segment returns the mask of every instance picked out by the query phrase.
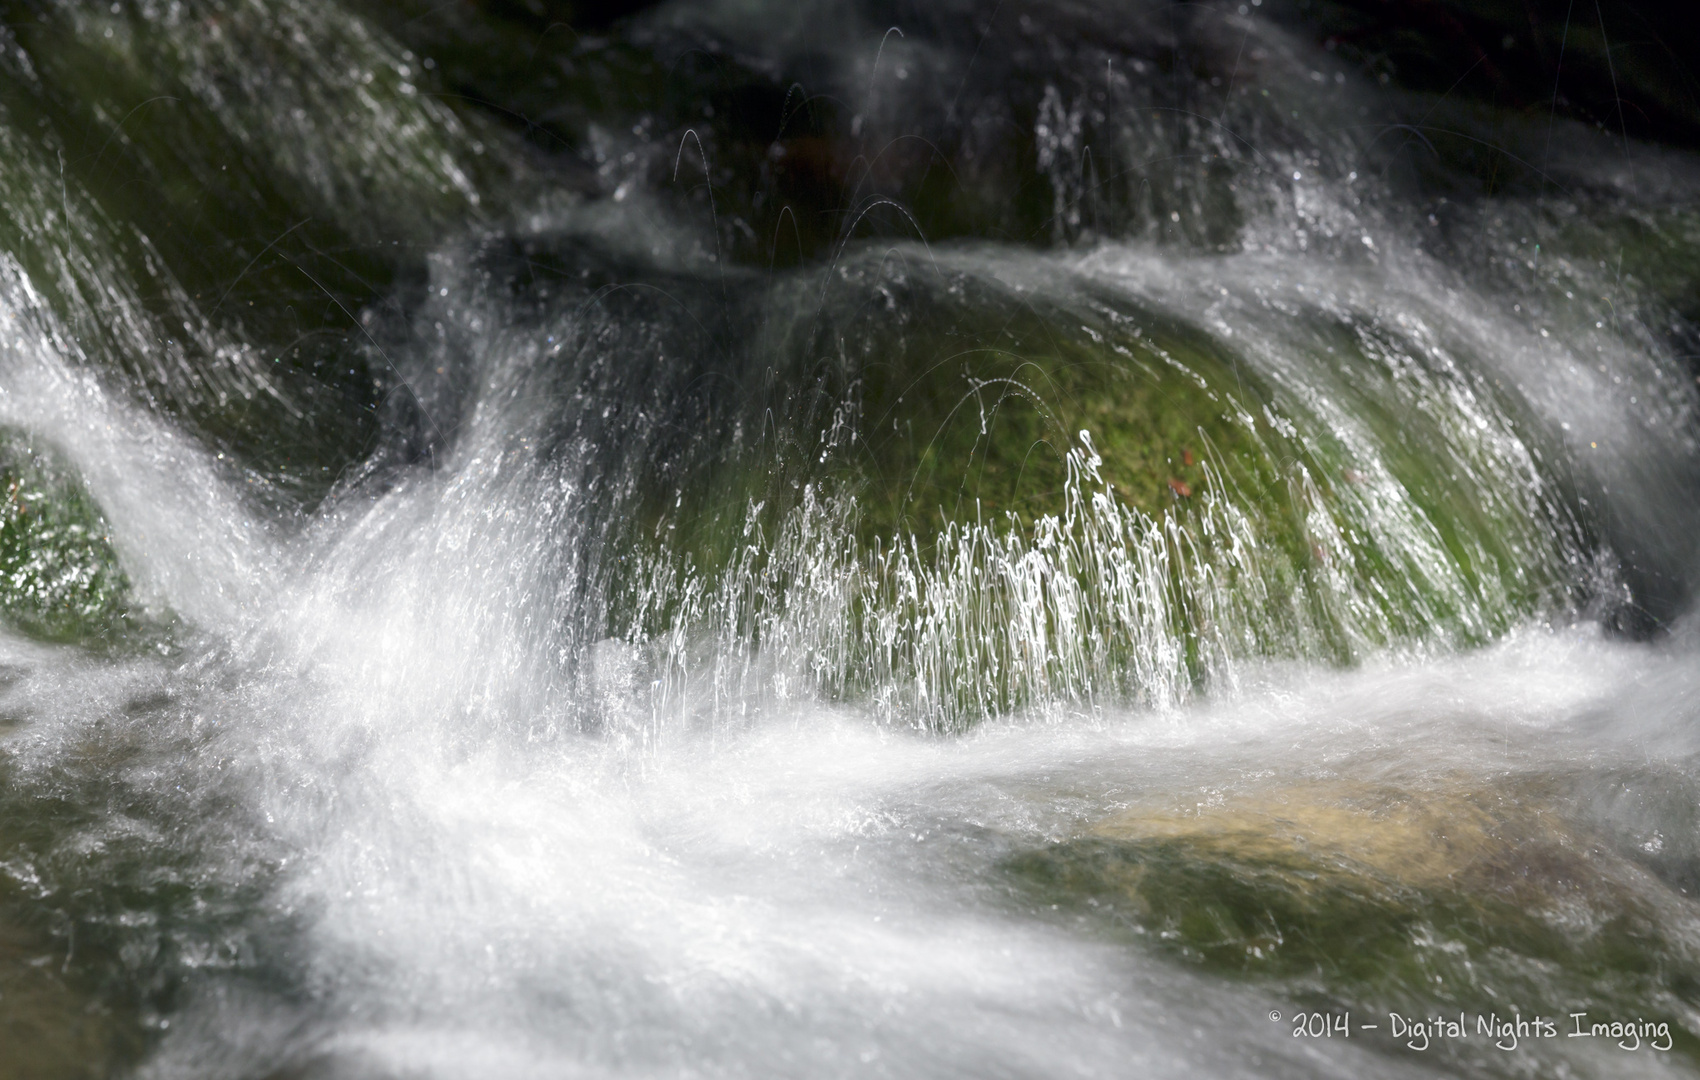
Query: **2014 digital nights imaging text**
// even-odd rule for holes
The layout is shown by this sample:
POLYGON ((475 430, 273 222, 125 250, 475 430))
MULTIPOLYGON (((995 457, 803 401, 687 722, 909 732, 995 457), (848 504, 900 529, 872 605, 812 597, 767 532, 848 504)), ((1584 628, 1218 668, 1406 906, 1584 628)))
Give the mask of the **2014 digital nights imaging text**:
POLYGON ((1293 1038, 1320 1039, 1389 1038, 1411 1051, 1424 1052, 1440 1043, 1462 1040, 1485 1040, 1498 1050, 1511 1052, 1530 1042, 1555 1039, 1598 1038, 1613 1042, 1620 1050, 1631 1052, 1647 1049, 1658 1052, 1670 1051, 1674 1045, 1669 1022, 1660 1020, 1611 1018, 1601 1019, 1583 1010, 1558 1016, 1460 1012, 1454 1015, 1413 1016, 1395 1012, 1375 1015, 1371 1020, 1355 1020, 1351 1012, 1304 1011, 1288 1015, 1279 1010, 1269 1011, 1270 1022, 1289 1024, 1293 1038))

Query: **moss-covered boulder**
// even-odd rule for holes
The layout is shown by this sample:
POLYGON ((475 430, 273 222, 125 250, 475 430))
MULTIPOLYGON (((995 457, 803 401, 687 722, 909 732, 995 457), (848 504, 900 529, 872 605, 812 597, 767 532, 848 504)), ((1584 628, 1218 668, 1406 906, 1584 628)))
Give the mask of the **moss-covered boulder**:
MULTIPOLYGON (((1175 702, 1263 657, 1351 663, 1385 649, 1480 645, 1534 614, 1571 604, 1589 543, 1561 465, 1520 397, 1413 306, 1397 320, 1339 302, 1252 303, 1221 287, 1214 298, 1249 309, 1244 333, 1056 261, 1045 275, 967 254, 910 248, 862 252, 821 275, 758 291, 730 278, 760 301, 730 308, 755 331, 731 363, 707 348, 692 368, 666 375, 690 391, 703 419, 690 425, 693 465, 657 483, 641 525, 610 561, 610 633, 633 641, 706 642, 795 659, 784 684, 853 699, 872 691, 890 708, 946 727, 1032 705, 1086 701, 1175 702)), ((662 378, 640 353, 630 377, 662 378)), ((662 663, 688 670, 696 661, 670 655, 662 663)))

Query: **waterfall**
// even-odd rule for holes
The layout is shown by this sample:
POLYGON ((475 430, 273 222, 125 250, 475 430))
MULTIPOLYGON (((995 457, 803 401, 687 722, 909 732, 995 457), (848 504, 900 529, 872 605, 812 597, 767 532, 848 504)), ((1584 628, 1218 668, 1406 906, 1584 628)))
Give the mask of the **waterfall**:
POLYGON ((1497 47, 1448 88, 1340 12, 1299 3, 692 2, 606 5, 265 0, 24 0, 0 5, 0 1017, 6 1076, 1146 1076, 1661 1075, 1693 1072, 1700 1029, 1700 686, 1692 605, 1700 530, 1699 173, 1685 111, 1626 59, 1621 92, 1640 118, 1605 124, 1587 74, 1619 54, 1569 23, 1460 31, 1497 47), (1555 41, 1576 54, 1544 110, 1503 98, 1555 41))

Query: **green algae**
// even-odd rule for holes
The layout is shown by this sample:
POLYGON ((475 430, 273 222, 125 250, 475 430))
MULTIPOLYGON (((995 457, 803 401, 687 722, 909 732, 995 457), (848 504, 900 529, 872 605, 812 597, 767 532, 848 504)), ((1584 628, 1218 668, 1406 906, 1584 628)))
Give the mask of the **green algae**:
POLYGON ((49 449, 17 433, 0 431, 0 566, 0 615, 14 628, 47 641, 114 646, 136 633, 130 601, 130 585, 111 542, 105 520, 70 466, 49 449))
MULTIPOLYGON (((1266 370, 1237 347, 1178 320, 1108 299, 1061 304, 979 286, 979 295, 948 301, 907 295, 901 326, 865 319, 839 337, 863 342, 853 389, 860 415, 860 438, 848 454, 865 536, 936 532, 948 521, 1016 519, 1024 526, 1062 511, 1067 453, 1085 430, 1101 459, 1097 475, 1123 506, 1145 516, 1184 519, 1211 492, 1256 515, 1263 542, 1284 553, 1297 569, 1324 573, 1343 561, 1359 588, 1395 589, 1414 575, 1418 591, 1451 590, 1441 607, 1422 610, 1421 596, 1402 598, 1413 617, 1389 625, 1389 634, 1420 632, 1422 623, 1467 628, 1471 603, 1522 613, 1553 585, 1548 537, 1565 512, 1556 495, 1531 500, 1525 492, 1544 487, 1543 464, 1528 443, 1516 401, 1432 345, 1373 320, 1307 311, 1303 338, 1290 344, 1324 388, 1319 391, 1266 370), (1403 503, 1408 534, 1395 537, 1373 519, 1388 512, 1387 492, 1403 503), (1406 551, 1420 531, 1426 549, 1419 560, 1406 551), (1451 581, 1433 581, 1437 553, 1451 581)), ((1491 620, 1465 636, 1478 641, 1504 626, 1491 620)), ((956 281, 948 292, 960 294, 976 286, 956 281)))

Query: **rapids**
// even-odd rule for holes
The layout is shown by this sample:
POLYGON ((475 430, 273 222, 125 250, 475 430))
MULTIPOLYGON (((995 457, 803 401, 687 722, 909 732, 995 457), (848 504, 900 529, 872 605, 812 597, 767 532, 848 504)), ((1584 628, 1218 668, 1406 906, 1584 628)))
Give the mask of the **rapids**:
POLYGON ((315 0, 6 0, 0 16, 0 1073, 0 1077, 1109 1076, 1692 1075, 1700 1065, 1700 633, 1693 611, 1700 492, 1700 158, 1552 107, 1535 114, 1393 84, 1383 59, 1314 40, 1303 5, 757 3, 671 0, 602 19, 541 4, 320 3, 315 0), (1547 1017, 1511 1047, 1477 1021, 1547 1017))

